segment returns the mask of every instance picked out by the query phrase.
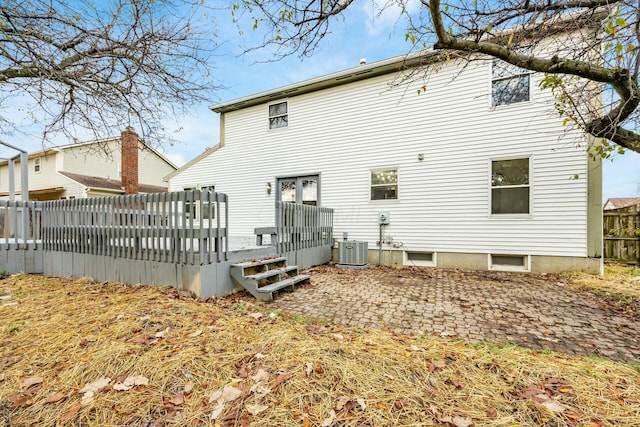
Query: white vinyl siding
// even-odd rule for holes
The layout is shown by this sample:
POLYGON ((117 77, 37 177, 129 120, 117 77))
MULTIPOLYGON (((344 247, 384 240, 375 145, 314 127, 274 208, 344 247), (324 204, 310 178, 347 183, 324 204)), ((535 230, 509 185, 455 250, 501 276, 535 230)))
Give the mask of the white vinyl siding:
MULTIPOLYGON (((277 176, 302 176, 318 172, 322 173, 321 206, 335 208, 334 237, 339 238, 346 231, 351 239, 368 241, 373 249, 379 233, 378 214, 381 205, 370 201, 371 169, 376 166, 393 165, 401 172, 401 198, 384 207, 392 219, 384 230, 408 251, 533 255, 586 256, 587 157, 583 149, 576 147, 582 136, 576 133, 564 134, 565 129, 554 111, 550 93, 536 93, 532 102, 514 104, 506 108, 490 109, 490 61, 474 61, 464 68, 453 59, 431 72, 424 84, 428 90, 417 96, 413 85, 390 88, 390 83, 399 79, 397 74, 384 75, 308 94, 290 97, 290 120, 296 124, 285 132, 269 132, 265 127, 265 105, 225 113, 225 146, 171 179, 170 189, 181 189, 199 182, 216 182, 216 190, 229 195, 229 226, 231 236, 252 236, 254 227, 273 225, 275 191, 269 195, 265 190, 265 182, 274 182, 277 176), (532 182, 531 217, 490 215, 490 193, 487 181, 488 159, 521 158, 525 154, 535 158, 531 172, 532 182)), ((539 77, 532 75, 534 89, 539 77)))

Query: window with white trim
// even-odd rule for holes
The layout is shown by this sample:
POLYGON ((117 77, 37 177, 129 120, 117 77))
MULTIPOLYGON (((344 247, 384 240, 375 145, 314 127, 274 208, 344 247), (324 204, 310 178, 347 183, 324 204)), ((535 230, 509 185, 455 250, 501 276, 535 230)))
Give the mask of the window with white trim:
POLYGON ((500 160, 495 160, 491 162, 491 214, 530 214, 530 182, 529 178, 530 158, 516 158, 518 159, 500 160))
MULTIPOLYGON (((194 201, 186 200, 183 205, 187 218, 193 217, 194 220, 198 219, 200 214, 203 219, 214 219, 215 215, 215 203, 194 201)), ((190 191, 198 189, 204 192, 208 192, 212 193, 215 192, 215 186, 213 185, 206 186, 188 187, 183 188, 184 191, 190 191)))
POLYGON ((34 161, 34 171, 35 173, 39 173, 41 170, 41 158, 36 158, 34 161))
POLYGON ((371 200, 398 200, 398 169, 384 169, 382 170, 375 170, 371 171, 370 194, 371 200))
POLYGON ((530 101, 530 71, 513 65, 498 59, 494 59, 492 65, 492 107, 530 101))
POLYGON ((269 105, 269 128, 274 129, 286 127, 288 126, 288 106, 287 101, 269 105))

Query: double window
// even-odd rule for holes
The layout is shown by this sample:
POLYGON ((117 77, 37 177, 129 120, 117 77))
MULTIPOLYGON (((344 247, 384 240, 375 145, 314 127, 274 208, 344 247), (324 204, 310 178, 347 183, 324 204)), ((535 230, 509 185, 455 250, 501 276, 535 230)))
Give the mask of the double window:
MULTIPOLYGON (((193 217, 194 221, 198 219, 199 215, 204 219, 215 219, 215 203, 207 201, 200 202, 197 200, 186 200, 184 203, 184 211, 188 218, 193 217)), ((201 186, 184 188, 184 191, 190 191, 198 189, 202 191, 211 193, 215 192, 215 188, 214 184, 209 186, 201 186)))
POLYGON ((492 65, 492 107, 530 101, 530 71, 513 65, 494 58, 492 65))
POLYGON ((371 171, 371 182, 370 189, 371 187, 370 198, 372 200, 394 200, 398 199, 398 169, 384 169, 382 170, 375 170, 371 171))
POLYGON ((517 158, 519 159, 499 160, 495 160, 491 162, 491 214, 530 214, 530 181, 529 177, 530 163, 530 158, 517 158))
POLYGON ((286 127, 288 126, 288 106, 287 101, 269 105, 269 128, 274 129, 286 127))

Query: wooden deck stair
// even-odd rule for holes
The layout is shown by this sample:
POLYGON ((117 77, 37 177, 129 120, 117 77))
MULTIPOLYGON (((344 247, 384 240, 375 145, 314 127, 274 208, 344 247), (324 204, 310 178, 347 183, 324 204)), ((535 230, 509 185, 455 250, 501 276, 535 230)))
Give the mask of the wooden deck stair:
POLYGON ((272 301, 274 292, 287 287, 293 287, 297 284, 305 282, 309 280, 310 276, 305 274, 300 274, 297 266, 287 266, 287 257, 277 257, 247 262, 232 264, 230 268, 231 277, 234 283, 241 286, 251 293, 254 297, 260 300, 272 301))

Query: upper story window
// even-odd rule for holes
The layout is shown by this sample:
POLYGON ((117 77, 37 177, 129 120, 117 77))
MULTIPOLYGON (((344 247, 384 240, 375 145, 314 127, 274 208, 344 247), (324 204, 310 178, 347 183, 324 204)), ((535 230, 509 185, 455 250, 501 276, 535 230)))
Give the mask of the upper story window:
POLYGON ((530 100, 530 71, 510 64, 498 59, 494 59, 492 65, 492 107, 528 101, 530 100))
POLYGON ((288 125, 288 106, 286 101, 284 102, 269 105, 269 128, 272 129, 287 127, 288 125))
POLYGON ((385 169, 383 170, 375 170, 371 172, 371 200, 394 200, 398 199, 398 169, 385 169))
POLYGON ((530 158, 518 158, 520 159, 496 160, 491 162, 491 214, 530 214, 530 182, 529 178, 530 158))
POLYGON ((36 158, 34 161, 34 171, 35 173, 39 173, 41 170, 41 158, 36 158))

